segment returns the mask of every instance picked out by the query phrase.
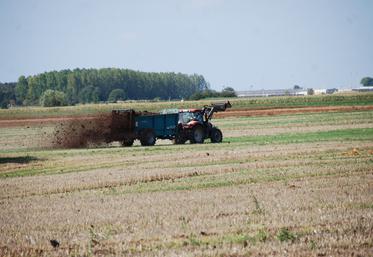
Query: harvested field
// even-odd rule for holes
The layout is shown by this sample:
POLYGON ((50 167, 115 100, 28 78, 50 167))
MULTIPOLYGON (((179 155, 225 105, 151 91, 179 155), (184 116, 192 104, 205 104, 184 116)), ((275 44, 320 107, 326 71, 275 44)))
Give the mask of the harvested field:
POLYGON ((281 115, 287 114, 306 113, 329 112, 335 112, 367 110, 373 110, 373 105, 368 105, 366 106, 326 106, 312 107, 308 107, 296 108, 298 107, 290 108, 263 109, 256 110, 250 109, 229 110, 229 109, 225 112, 217 113, 216 116, 217 118, 230 117, 238 117, 245 116, 252 117, 250 116, 281 115))
POLYGON ((220 144, 173 145, 163 140, 153 147, 143 147, 139 145, 124 149, 116 144, 75 149, 54 149, 47 139, 55 132, 54 120, 42 119, 45 124, 12 121, 0 123, 0 256, 233 256, 266 255, 288 256, 370 256, 373 249, 373 110, 367 106, 357 109, 353 107, 299 112, 274 112, 269 115, 258 112, 254 115, 249 109, 244 111, 249 115, 233 114, 212 121, 224 132, 224 141, 220 144), (54 248, 49 240, 58 240, 59 247, 54 248))

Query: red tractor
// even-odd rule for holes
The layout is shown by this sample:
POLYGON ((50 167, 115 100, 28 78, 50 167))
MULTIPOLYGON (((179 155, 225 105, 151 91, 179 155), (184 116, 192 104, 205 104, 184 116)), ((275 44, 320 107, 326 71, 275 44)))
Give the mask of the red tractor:
POLYGON ((211 138, 210 139, 212 143, 218 143, 222 142, 223 136, 221 130, 216 127, 212 124, 210 122, 214 113, 224 111, 228 108, 232 108, 231 107, 230 101, 222 103, 215 103, 210 106, 206 106, 202 109, 179 110, 179 121, 174 141, 177 144, 184 144, 188 139, 192 143, 203 143, 205 139, 211 138))

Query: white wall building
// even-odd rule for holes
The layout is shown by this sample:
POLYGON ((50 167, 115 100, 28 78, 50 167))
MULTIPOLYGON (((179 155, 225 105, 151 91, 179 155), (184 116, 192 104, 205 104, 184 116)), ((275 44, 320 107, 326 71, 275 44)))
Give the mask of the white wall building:
POLYGON ((357 88, 351 90, 353 91, 364 92, 373 91, 373 86, 364 86, 357 88))
POLYGON ((314 89, 314 95, 319 95, 326 94, 326 90, 328 89, 314 89))

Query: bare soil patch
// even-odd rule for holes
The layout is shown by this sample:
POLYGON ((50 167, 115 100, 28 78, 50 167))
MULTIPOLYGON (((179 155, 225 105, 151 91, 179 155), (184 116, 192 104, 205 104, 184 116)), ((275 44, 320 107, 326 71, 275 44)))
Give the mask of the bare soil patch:
POLYGON ((97 116, 81 116, 73 117, 67 116, 64 116, 60 117, 52 117, 34 118, 24 119, 20 118, 12 119, 6 119, 0 120, 0 128, 12 127, 31 126, 44 126, 48 124, 52 124, 56 123, 74 121, 79 120, 83 121, 87 121, 97 119, 97 116))
POLYGON ((321 112, 329 112, 348 111, 371 110, 373 110, 373 105, 367 106, 335 106, 313 107, 304 107, 298 108, 300 107, 290 108, 282 108, 270 109, 256 110, 250 109, 228 110, 224 112, 217 113, 214 117, 218 118, 231 117, 235 117, 264 116, 279 115, 292 114, 300 113, 321 112))

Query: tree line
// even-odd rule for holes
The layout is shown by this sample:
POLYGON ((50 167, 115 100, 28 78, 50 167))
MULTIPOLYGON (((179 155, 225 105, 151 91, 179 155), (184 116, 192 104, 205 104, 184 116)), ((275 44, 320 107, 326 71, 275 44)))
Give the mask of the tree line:
POLYGON ((209 98, 229 97, 237 97, 237 95, 235 91, 232 87, 224 87, 222 91, 220 92, 211 89, 207 89, 203 91, 199 91, 195 93, 191 96, 190 97, 191 100, 197 100, 209 98))
POLYGON ((15 95, 15 91, 16 83, 0 83, 0 108, 7 108, 8 104, 15 104, 15 99, 16 99, 15 95))
POLYGON ((107 68, 101 69, 80 69, 56 71, 47 72, 32 76, 20 76, 17 83, 9 83, 1 85, 1 92, 8 92, 3 97, 9 101, 13 100, 20 105, 39 105, 40 101, 52 96, 64 97, 64 104, 73 105, 79 103, 94 103, 104 101, 108 101, 111 95, 111 100, 124 100, 128 99, 135 100, 142 100, 157 99, 161 100, 174 99, 187 99, 197 92, 204 91, 209 89, 209 83, 205 80, 203 76, 198 74, 188 75, 180 73, 161 73, 136 71, 127 69, 107 68))
POLYGON ((360 84, 361 84, 366 87, 368 87, 373 86, 373 78, 371 77, 364 77, 363 79, 362 77, 360 84))

